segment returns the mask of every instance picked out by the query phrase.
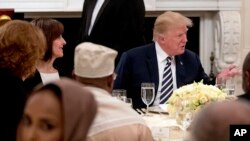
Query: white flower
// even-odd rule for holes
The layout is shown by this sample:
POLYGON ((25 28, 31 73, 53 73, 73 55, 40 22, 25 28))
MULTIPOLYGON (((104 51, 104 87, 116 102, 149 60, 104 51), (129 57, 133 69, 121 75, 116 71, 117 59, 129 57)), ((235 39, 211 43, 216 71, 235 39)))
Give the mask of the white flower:
POLYGON ((190 113, 190 112, 194 113, 201 108, 206 104, 210 102, 217 101, 221 101, 226 99, 226 94, 222 91, 216 87, 212 85, 206 85, 201 82, 198 83, 194 82, 194 83, 180 87, 180 88, 175 90, 169 99, 167 103, 169 104, 168 107, 169 114, 175 117, 181 112, 185 114, 186 113, 190 113))

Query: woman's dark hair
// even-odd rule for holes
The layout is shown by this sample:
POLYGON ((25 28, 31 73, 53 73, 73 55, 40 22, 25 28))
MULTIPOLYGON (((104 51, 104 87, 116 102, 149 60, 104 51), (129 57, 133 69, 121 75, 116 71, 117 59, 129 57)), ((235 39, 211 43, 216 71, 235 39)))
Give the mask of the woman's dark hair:
POLYGON ((34 19, 30 22, 34 25, 40 28, 43 32, 46 38, 47 44, 47 50, 44 55, 43 60, 46 61, 50 60, 52 57, 52 49, 53 41, 59 37, 59 36, 63 34, 64 30, 64 27, 62 23, 54 19, 42 17, 40 18, 34 19))

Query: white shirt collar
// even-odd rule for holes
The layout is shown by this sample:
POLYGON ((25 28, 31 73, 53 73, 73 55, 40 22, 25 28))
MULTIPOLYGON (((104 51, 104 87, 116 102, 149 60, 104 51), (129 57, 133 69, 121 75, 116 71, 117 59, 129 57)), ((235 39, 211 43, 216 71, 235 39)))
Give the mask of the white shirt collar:
MULTIPOLYGON (((170 56, 160 47, 160 45, 156 42, 155 41, 155 46, 156 50, 157 60, 160 62, 166 61, 166 58, 170 56)), ((175 59, 173 57, 170 58, 175 59)))

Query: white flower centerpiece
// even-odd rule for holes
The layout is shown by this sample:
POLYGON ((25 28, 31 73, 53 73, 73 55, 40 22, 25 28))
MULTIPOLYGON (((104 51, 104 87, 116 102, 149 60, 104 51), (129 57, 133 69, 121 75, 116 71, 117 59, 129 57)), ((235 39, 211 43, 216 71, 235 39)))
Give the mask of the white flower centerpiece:
POLYGON ((202 108, 205 104, 216 101, 222 101, 226 99, 226 94, 221 90, 215 86, 211 85, 206 85, 201 82, 194 82, 194 83, 187 85, 181 87, 175 90, 169 99, 167 103, 168 105, 168 111, 170 115, 171 116, 175 118, 176 118, 177 123, 183 127, 185 129, 187 129, 192 120, 193 117, 198 110, 202 108))

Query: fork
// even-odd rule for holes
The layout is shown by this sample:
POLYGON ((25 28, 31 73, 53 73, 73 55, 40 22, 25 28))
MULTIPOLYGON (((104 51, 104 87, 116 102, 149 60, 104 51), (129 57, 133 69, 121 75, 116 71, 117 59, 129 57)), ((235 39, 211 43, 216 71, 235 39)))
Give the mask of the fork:
POLYGON ((142 110, 137 108, 136 110, 140 115, 144 116, 145 114, 142 110))

